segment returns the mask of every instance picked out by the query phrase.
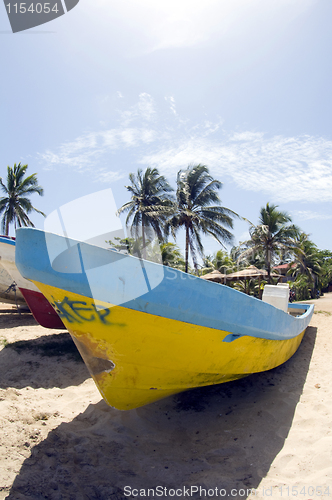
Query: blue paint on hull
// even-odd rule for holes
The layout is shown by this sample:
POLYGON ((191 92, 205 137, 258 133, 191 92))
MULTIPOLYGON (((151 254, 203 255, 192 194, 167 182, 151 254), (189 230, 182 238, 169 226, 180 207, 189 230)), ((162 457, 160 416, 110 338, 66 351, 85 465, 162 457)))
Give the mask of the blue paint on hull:
POLYGON ((30 228, 22 228, 17 231, 16 244, 16 264, 22 275, 26 278, 101 301, 158 316, 225 331, 237 335, 279 340, 293 338, 303 332, 308 325, 313 312, 313 306, 303 305, 304 314, 296 318, 268 304, 223 285, 212 283, 174 269, 109 250, 30 228))
POLYGON ((4 236, 1 236, 0 239, 0 243, 3 243, 8 244, 14 246, 15 246, 15 240, 12 239, 8 237, 8 238, 4 236))

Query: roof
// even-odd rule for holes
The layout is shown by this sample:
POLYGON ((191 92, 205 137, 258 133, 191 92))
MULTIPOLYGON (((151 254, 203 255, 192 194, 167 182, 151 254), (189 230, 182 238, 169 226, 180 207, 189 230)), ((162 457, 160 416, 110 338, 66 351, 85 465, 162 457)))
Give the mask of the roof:
POLYGON ((237 272, 227 275, 227 279, 248 278, 250 278, 262 276, 267 276, 268 274, 266 270, 262 270, 252 265, 247 268, 237 272))
POLYGON ((290 263, 286 263, 288 264, 283 264, 276 266, 273 267, 273 269, 288 269, 289 267, 293 268, 296 267, 296 263, 295 265, 294 263, 290 265, 290 263))
POLYGON ((202 276, 202 278, 209 281, 220 282, 224 281, 226 275, 221 273, 217 270, 212 271, 212 272, 202 276))

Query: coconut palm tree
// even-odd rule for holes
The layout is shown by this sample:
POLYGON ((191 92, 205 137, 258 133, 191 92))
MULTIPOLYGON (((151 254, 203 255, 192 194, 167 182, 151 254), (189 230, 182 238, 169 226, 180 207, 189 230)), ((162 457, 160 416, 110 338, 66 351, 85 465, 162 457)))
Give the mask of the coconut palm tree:
POLYGON ((245 280, 238 280, 234 282, 234 283, 230 285, 231 287, 248 295, 256 296, 257 297, 259 296, 260 288, 260 284, 257 280, 253 279, 249 279, 245 280))
POLYGON ((264 256, 265 266, 268 273, 268 283, 271 283, 271 267, 275 258, 283 252, 290 250, 294 247, 294 240, 299 233, 299 229, 293 224, 291 224, 291 218, 286 212, 278 211, 278 206, 267 203, 266 207, 262 207, 260 211, 259 223, 257 226, 252 225, 249 230, 251 239, 245 242, 246 249, 239 258, 246 258, 257 253, 264 256))
POLYGON ((167 242, 160 245, 161 256, 163 265, 178 269, 183 270, 185 266, 185 262, 178 246, 174 243, 170 242, 167 242))
POLYGON ((130 173, 129 178, 132 185, 126 186, 127 190, 131 193, 131 200, 123 205, 118 211, 118 215, 127 211, 126 223, 127 227, 131 225, 131 235, 137 238, 142 237, 143 251, 143 255, 145 259, 145 249, 147 237, 147 231, 149 234, 149 229, 153 229, 157 236, 159 241, 163 242, 163 225, 166 218, 166 215, 170 213, 170 208, 172 205, 172 199, 169 193, 173 190, 164 176, 160 175, 157 169, 148 167, 143 174, 142 169, 138 169, 137 175, 130 173))
POLYGON ((37 193, 43 196, 43 188, 38 185, 37 174, 35 173, 25 178, 28 165, 21 165, 20 162, 17 166, 15 163, 13 168, 9 166, 7 168, 7 178, 5 183, 0 176, 0 182, 1 188, 5 195, 0 201, 0 214, 3 213, 2 222, 2 230, 5 235, 9 235, 9 224, 14 223, 15 231, 18 226, 29 226, 34 227, 34 225, 27 215, 33 211, 45 216, 44 213, 32 206, 31 202, 28 197, 32 194, 37 193))
POLYGON ((295 299, 296 301, 305 300, 312 298, 312 296, 309 279, 308 276, 307 276, 303 274, 299 274, 291 285, 291 289, 295 294, 295 299))
POLYGON ((319 251, 316 245, 309 239, 309 235, 305 233, 301 233, 295 238, 293 250, 294 259, 290 266, 295 263, 295 267, 291 267, 290 270, 293 276, 302 275, 307 276, 311 292, 312 298, 315 296, 315 290, 317 286, 319 276, 322 270, 320 263, 319 251))
POLYGON ((224 250, 220 249, 213 255, 208 255, 203 258, 204 267, 202 271, 203 275, 211 272, 217 270, 223 274, 226 274, 235 271, 236 267, 236 262, 234 262, 230 255, 224 250))
POLYGON ((250 240, 248 241, 240 242, 238 246, 233 246, 230 252, 230 256, 235 263, 238 270, 244 269, 252 265, 259 269, 264 269, 265 265, 265 259, 263 254, 254 251, 252 247, 252 241, 250 240))
POLYGON ((217 180, 213 179, 209 173, 207 166, 199 164, 194 166, 190 166, 185 170, 179 170, 177 177, 177 182, 176 203, 174 207, 174 212, 169 218, 165 227, 165 231, 167 235, 171 233, 174 239, 180 227, 185 229, 185 271, 188 272, 189 250, 190 249, 195 268, 197 269, 197 263, 196 252, 203 256, 203 247, 201 239, 201 233, 205 235, 212 235, 220 244, 232 242, 232 234, 227 228, 233 228, 233 217, 239 217, 236 213, 226 208, 219 206, 221 202, 218 193, 219 189, 222 187, 222 183, 217 180))
POLYGON ((326 288, 331 284, 332 284, 332 252, 328 250, 319 250, 318 253, 319 259, 319 263, 322 269, 319 278, 319 286, 320 290, 322 290, 326 288))

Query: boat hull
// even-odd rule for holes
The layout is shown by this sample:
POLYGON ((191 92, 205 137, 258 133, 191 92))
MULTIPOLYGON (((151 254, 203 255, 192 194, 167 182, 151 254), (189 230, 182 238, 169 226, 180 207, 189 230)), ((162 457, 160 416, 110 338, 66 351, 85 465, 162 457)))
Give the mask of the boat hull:
MULTIPOLYGON (((44 296, 32 282, 22 277, 17 268, 15 262, 15 241, 4 237, 0 237, 0 254, 1 262, 6 271, 11 283, 15 283, 16 292, 16 301, 22 305, 28 306, 36 321, 43 327, 53 329, 64 329, 66 328, 54 309, 44 296)), ((3 300, 1 294, 0 296, 0 300, 3 300)), ((13 302, 14 297, 12 297, 12 304, 13 302)), ((2 275, 0 269, 0 277, 2 275)))
POLYGON ((204 327, 128 309, 120 306, 115 306, 36 282, 38 287, 53 305, 70 333, 90 371, 101 394, 108 404, 122 410, 132 409, 192 388, 221 383, 238 379, 253 373, 269 370, 281 364, 291 357, 297 349, 302 339, 304 332, 291 339, 274 340, 243 336, 229 342, 225 341, 231 332, 204 327))
POLYGON ((4 267, 0 263, 0 302, 8 303, 13 305, 20 306, 25 306, 26 308, 26 303, 23 296, 19 290, 11 276, 4 267))
POLYGON ((66 328, 62 321, 52 306, 42 293, 38 290, 33 290, 26 288, 20 287, 20 291, 22 294, 31 312, 35 319, 42 327, 52 329, 66 329, 66 328))
POLYGON ((188 389, 235 380, 250 374, 272 369, 289 359, 298 348, 313 312, 313 305, 295 306, 304 312, 296 317, 226 286, 208 282, 182 272, 113 251, 32 229, 22 229, 17 232, 16 264, 22 275, 33 281, 55 309, 76 343, 106 403, 121 410, 133 409, 188 389))

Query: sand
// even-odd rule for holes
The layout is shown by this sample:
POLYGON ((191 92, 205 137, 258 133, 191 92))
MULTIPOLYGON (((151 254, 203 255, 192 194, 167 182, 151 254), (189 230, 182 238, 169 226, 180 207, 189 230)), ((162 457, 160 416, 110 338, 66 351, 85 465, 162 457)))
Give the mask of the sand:
POLYGON ((316 311, 299 350, 287 363, 269 372, 253 375, 239 381, 187 392, 136 410, 121 412, 106 406, 75 349, 67 332, 50 330, 39 327, 29 313, 18 314, 9 304, 0 304, 0 441, 1 445, 0 468, 0 499, 86 499, 167 498, 287 498, 296 496, 302 500, 332 497, 332 294, 327 294, 314 302, 316 311))

